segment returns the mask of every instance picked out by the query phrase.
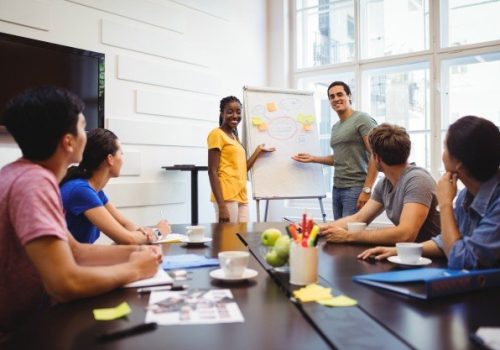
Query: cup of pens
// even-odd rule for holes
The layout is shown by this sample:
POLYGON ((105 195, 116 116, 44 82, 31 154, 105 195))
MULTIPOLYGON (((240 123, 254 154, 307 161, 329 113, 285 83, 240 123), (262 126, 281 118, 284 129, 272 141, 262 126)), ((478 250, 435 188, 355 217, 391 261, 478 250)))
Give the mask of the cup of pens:
POLYGON ((296 230, 296 225, 292 224, 288 227, 292 240, 290 247, 289 263, 290 269, 290 283, 296 285, 305 285, 317 282, 318 278, 318 247, 317 249, 319 227, 314 224, 313 220, 307 220, 306 216, 304 213, 300 230, 296 230))

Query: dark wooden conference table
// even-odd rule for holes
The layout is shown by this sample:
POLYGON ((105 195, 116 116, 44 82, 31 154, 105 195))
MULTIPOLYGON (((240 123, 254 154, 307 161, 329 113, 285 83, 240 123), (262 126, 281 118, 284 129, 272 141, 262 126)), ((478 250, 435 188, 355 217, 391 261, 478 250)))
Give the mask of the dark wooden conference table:
MULTIPOLYGON (((258 251, 260 232, 269 227, 284 228, 284 223, 250 223, 246 224, 206 224, 205 234, 213 238, 212 242, 200 247, 189 247, 183 244, 162 244, 165 255, 191 253, 215 257, 219 251, 250 249, 252 254, 249 267, 258 271, 258 275, 254 280, 234 283, 224 283, 212 280, 207 273, 215 267, 190 270, 191 279, 185 282, 191 288, 230 288, 245 319, 244 323, 180 326, 160 326, 154 331, 107 342, 100 342, 95 338, 103 332, 127 327, 144 322, 149 295, 138 295, 135 289, 119 289, 100 296, 55 306, 30 321, 13 339, 12 348, 19 349, 238 349, 324 349, 332 348, 349 349, 474 349, 479 347, 469 339, 469 334, 481 326, 500 327, 500 287, 425 301, 358 284, 352 281, 352 275, 389 271, 399 268, 388 262, 371 263, 357 260, 356 255, 367 247, 359 245, 331 244, 320 243, 319 284, 331 287, 336 295, 341 293, 358 300, 358 306, 343 308, 328 308, 315 303, 299 304, 289 294, 298 287, 288 284, 288 274, 274 272, 263 260, 258 251), (115 306, 126 300, 133 311, 127 318, 106 322, 94 321, 92 309, 115 306)), ((183 233, 185 225, 173 225, 173 231, 183 233)), ((446 261, 434 261, 430 266, 443 267, 446 261)))

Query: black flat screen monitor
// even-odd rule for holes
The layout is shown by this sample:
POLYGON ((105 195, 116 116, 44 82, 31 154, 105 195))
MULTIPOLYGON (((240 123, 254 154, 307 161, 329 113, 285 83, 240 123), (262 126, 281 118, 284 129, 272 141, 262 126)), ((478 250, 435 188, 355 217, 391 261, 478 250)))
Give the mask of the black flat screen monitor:
POLYGON ((105 59, 104 54, 45 42, 7 34, 0 32, 0 110, 4 109, 8 100, 26 89, 44 85, 52 85, 65 88, 79 96, 85 103, 84 115, 86 116, 87 125, 86 129, 90 130, 97 127, 104 127, 104 65, 105 59))

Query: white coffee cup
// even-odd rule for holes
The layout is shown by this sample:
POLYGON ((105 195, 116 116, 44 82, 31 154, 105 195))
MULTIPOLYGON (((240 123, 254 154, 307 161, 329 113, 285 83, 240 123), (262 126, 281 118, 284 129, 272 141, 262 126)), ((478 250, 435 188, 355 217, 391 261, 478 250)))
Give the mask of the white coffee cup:
POLYGON ((249 258, 249 252, 243 251, 226 251, 220 252, 218 254, 220 265, 226 277, 233 278, 237 278, 242 276, 248 264, 249 258))
POLYGON ((363 222, 349 222, 351 223, 347 223, 347 227, 348 231, 353 232, 357 232, 365 230, 367 226, 367 224, 363 222))
POLYGON ((186 229, 186 233, 188 237, 190 242, 202 242, 204 238, 204 226, 187 226, 186 229))
POLYGON ((400 243, 396 243, 397 254, 401 262, 411 264, 416 263, 420 258, 422 254, 423 246, 421 243, 407 242, 402 242, 400 243))

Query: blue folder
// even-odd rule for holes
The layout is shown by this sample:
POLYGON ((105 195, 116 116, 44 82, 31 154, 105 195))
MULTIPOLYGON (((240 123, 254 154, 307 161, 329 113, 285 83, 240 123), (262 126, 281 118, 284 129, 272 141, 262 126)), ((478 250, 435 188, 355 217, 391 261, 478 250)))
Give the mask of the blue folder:
POLYGON ((440 268, 421 268, 417 269, 402 270, 371 274, 354 276, 353 279, 356 282, 374 286, 421 299, 428 299, 440 296, 467 292, 469 291, 491 287, 500 286, 500 269, 469 270, 456 270, 440 268))
POLYGON ((193 254, 183 254, 179 255, 165 256, 162 265, 163 270, 182 269, 187 269, 194 268, 215 266, 219 266, 219 260, 216 258, 208 258, 204 256, 193 254))

